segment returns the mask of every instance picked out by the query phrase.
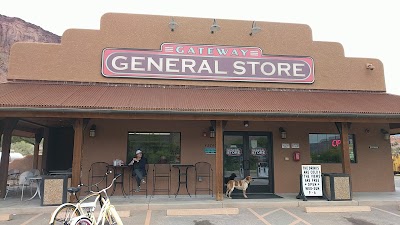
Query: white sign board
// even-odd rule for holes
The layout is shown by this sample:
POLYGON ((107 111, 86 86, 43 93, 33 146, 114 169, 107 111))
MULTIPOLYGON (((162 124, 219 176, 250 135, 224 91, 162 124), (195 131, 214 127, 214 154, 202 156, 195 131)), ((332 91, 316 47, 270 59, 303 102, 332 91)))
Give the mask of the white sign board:
POLYGON ((321 165, 302 165, 302 188, 305 196, 322 196, 322 184, 321 169, 321 165))
POLYGON ((299 143, 292 143, 291 146, 291 148, 295 149, 299 149, 299 143))
POLYGON ((288 148, 290 148, 290 143, 282 143, 282 147, 283 149, 288 148))
POLYGON ((229 156, 241 156, 242 152, 243 151, 239 148, 227 148, 226 151, 226 155, 229 156))

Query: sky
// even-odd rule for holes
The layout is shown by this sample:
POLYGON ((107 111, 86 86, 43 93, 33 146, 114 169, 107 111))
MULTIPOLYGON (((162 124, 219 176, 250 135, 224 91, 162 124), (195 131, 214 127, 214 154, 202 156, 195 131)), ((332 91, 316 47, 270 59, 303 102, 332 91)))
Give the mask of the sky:
POLYGON ((384 65, 386 86, 387 92, 393 94, 400 95, 400 73, 397 67, 400 60, 400 34, 399 29, 400 13, 398 13, 397 1, 391 0, 338 0, 332 1, 310 0, 277 0, 273 1, 263 0, 248 0, 244 1, 230 0, 204 0, 198 1, 180 0, 57 0, 3 0, 0 6, 0 14, 11 17, 17 17, 41 27, 58 35, 62 35, 64 31, 70 28, 99 29, 101 16, 107 12, 176 16, 257 21, 306 24, 311 27, 314 41, 323 41, 338 42, 343 45, 346 57, 376 58, 382 61, 384 65))

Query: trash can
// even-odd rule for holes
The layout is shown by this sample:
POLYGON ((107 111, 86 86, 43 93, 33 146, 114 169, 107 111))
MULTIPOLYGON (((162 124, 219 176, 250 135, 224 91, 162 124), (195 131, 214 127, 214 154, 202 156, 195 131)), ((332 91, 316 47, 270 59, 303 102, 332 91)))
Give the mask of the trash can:
POLYGON ((67 200, 67 192, 68 176, 60 175, 45 175, 47 176, 42 176, 41 191, 42 194, 41 203, 42 206, 51 205, 60 205, 66 202, 67 200))
POLYGON ((325 197, 330 201, 339 201, 352 200, 351 182, 350 177, 348 174, 338 173, 324 173, 322 174, 323 178, 323 188, 325 197))

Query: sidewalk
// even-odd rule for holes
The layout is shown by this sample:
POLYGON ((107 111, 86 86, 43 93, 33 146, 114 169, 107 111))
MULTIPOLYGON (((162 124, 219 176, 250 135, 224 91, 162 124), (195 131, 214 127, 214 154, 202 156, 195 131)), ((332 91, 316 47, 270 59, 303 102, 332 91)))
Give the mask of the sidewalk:
MULTIPOLYGON (((296 199, 296 194, 276 194, 284 198, 264 199, 225 199, 222 201, 217 201, 209 195, 199 195, 190 197, 184 195, 175 197, 174 195, 169 196, 161 195, 157 195, 152 198, 143 196, 130 196, 126 198, 119 196, 114 196, 110 198, 112 203, 119 211, 148 210, 188 209, 223 208, 283 208, 313 206, 371 206, 394 205, 400 205, 400 191, 398 188, 396 192, 370 193, 353 193, 353 200, 349 201, 329 201, 321 199, 311 198, 307 201, 296 199)), ((11 196, 5 200, 0 200, 0 214, 8 213, 13 214, 17 213, 19 214, 50 213, 54 211, 57 206, 40 206, 40 199, 36 198, 30 201, 20 201, 19 197, 11 196)))

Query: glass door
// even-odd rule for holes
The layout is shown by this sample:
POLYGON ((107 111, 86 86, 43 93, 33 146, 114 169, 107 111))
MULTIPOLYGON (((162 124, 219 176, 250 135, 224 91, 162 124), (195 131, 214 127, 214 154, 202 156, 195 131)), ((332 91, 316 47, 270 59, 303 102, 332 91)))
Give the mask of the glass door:
POLYGON ((250 175, 253 179, 253 180, 246 193, 273 193, 271 181, 272 179, 271 153, 272 145, 270 133, 240 132, 224 132, 224 187, 227 182, 232 179, 240 180, 250 175))

